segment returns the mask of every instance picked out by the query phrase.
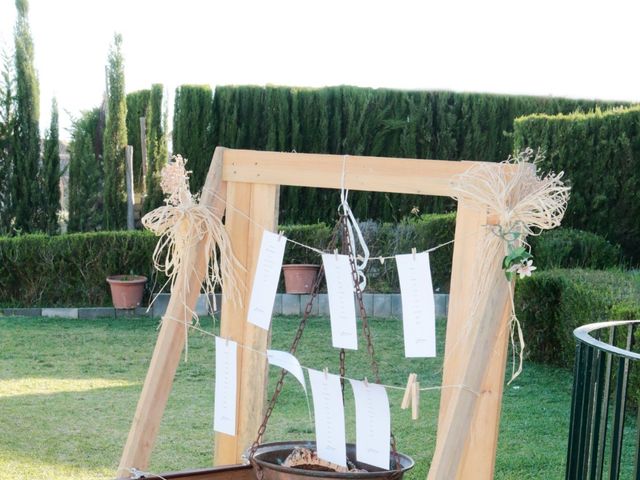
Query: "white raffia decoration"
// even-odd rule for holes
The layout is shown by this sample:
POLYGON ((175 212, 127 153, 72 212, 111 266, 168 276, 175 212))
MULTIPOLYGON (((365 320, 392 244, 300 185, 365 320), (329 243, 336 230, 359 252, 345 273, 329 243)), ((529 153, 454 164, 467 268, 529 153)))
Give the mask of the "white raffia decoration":
MULTIPOLYGON (((538 174, 536 164, 544 158, 543 154, 528 148, 503 163, 512 167, 507 169, 497 169, 491 164, 478 164, 456 177, 453 183, 456 198, 478 205, 492 216, 492 225, 487 225, 487 232, 483 236, 481 250, 483 257, 473 277, 479 280, 472 300, 471 319, 477 315, 482 299, 488 295, 490 273, 501 267, 502 261, 509 249, 523 245, 528 249, 526 237, 530 235, 538 235, 543 231, 559 226, 566 210, 570 188, 562 182, 563 172, 556 174, 552 173, 542 176, 538 174)), ((511 383, 522 371, 525 344, 520 323, 516 317, 513 297, 511 297, 511 337, 513 361, 511 383), (516 350, 519 356, 519 364, 516 371, 516 350), (515 337, 517 332, 519 348, 516 348, 515 337)))
MULTIPOLYGON (((188 281, 193 272, 184 271, 187 265, 194 265, 189 256, 199 254, 192 248, 202 241, 200 252, 205 255, 207 270, 203 284, 205 294, 213 294, 217 285, 224 285, 225 299, 235 302, 241 302, 236 270, 243 268, 234 255, 232 250, 231 243, 221 219, 209 208, 198 203, 198 199, 189 190, 189 171, 185 169, 186 160, 177 154, 162 170, 160 186, 167 197, 165 201, 166 205, 158 208, 145 215, 142 220, 143 225, 160 237, 153 254, 154 267, 168 276, 173 293, 178 281, 183 282, 182 291, 185 296, 189 288, 188 281)), ((185 308, 198 324, 198 315, 183 301, 185 308)), ((215 295, 212 296, 215 310, 215 295)))

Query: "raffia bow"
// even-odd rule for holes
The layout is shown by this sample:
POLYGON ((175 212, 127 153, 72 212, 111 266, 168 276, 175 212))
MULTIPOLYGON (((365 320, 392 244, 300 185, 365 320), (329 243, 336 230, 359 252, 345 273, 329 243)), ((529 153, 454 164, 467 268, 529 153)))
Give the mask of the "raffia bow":
MULTIPOLYGON (((505 163, 511 165, 510 169, 496 169, 492 164, 478 164, 457 177, 453 182, 456 198, 475 205, 489 213, 491 221, 481 241, 480 251, 485 253, 473 277, 479 280, 471 304, 471 318, 476 317, 481 298, 486 297, 488 286, 484 280, 489 278, 489 272, 501 265, 505 256, 517 248, 523 247, 530 252, 526 239, 529 235, 538 235, 543 231, 559 226, 566 210, 570 188, 562 182, 563 172, 556 174, 552 173, 542 176, 538 174, 536 166, 545 156, 539 151, 535 152, 529 148, 519 153, 515 158, 510 157, 505 163)), ((512 374, 509 384, 522 372, 525 343, 520 323, 516 315, 514 301, 511 293, 511 314, 512 374), (516 369, 516 353, 520 359, 516 369), (518 338, 518 347, 515 340, 516 333, 518 338)))
MULTIPOLYGON (((185 169, 186 160, 177 154, 162 170, 160 185, 166 197, 164 205, 146 214, 142 219, 143 225, 160 237, 153 253, 154 267, 168 277, 173 294, 178 281, 184 282, 181 290, 185 295, 188 290, 188 283, 192 273, 184 270, 193 264, 188 259, 195 245, 204 240, 204 245, 200 244, 200 253, 204 254, 207 268, 202 286, 205 294, 211 294, 216 309, 214 292, 217 286, 225 285, 225 298, 235 302, 242 302, 236 272, 243 269, 233 253, 230 240, 221 219, 209 208, 198 203, 198 198, 191 194, 189 186, 189 171, 185 169)), ((183 304, 197 324, 198 318, 197 313, 187 306, 183 297, 183 304)))

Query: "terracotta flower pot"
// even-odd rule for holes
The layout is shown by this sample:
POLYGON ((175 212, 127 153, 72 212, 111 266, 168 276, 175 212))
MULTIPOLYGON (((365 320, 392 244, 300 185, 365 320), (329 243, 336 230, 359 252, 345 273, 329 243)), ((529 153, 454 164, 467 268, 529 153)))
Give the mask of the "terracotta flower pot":
POLYGON ((130 275, 113 275, 106 278, 110 286, 113 304, 116 309, 131 309, 135 308, 141 304, 144 291, 144 287, 147 280, 146 276, 130 275))
POLYGON ((320 267, 318 265, 306 264, 291 264, 289 265, 283 265, 284 278, 285 282, 285 289, 286 293, 301 294, 310 294, 320 267))

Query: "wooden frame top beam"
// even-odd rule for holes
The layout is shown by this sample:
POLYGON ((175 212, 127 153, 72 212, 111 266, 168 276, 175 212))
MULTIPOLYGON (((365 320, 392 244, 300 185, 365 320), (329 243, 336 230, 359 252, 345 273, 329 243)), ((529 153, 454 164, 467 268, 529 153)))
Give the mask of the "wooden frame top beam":
MULTIPOLYGON (((453 177, 462 173, 478 162, 408 159, 343 155, 291 153, 287 152, 262 152, 247 150, 225 149, 223 163, 223 181, 340 189, 344 163, 345 173, 345 187, 352 190, 443 196, 452 196, 454 192, 450 184, 453 177)), ((486 163, 500 169, 500 163, 486 163)))

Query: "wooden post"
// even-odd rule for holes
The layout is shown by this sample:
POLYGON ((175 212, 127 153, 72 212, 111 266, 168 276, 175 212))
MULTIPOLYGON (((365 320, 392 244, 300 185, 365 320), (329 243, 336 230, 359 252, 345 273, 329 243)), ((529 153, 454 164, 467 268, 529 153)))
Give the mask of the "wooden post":
POLYGON ((146 180, 148 161, 147 147, 146 136, 146 117, 139 117, 140 127, 141 154, 142 172, 142 193, 141 198, 144 198, 146 195, 146 180))
MULTIPOLYGON (((235 208, 227 210, 225 224, 234 247, 234 252, 241 263, 246 266, 245 278, 245 287, 242 306, 233 304, 229 301, 223 302, 221 315, 221 336, 234 340, 255 350, 263 352, 268 348, 269 336, 268 332, 245 321, 261 243, 263 227, 274 232, 277 227, 278 187, 274 185, 253 184, 228 182, 227 202, 235 208)), ((267 361, 265 357, 249 349, 239 349, 236 437, 216 432, 214 444, 214 465, 234 464, 242 461, 242 455, 255 439, 260 424, 264 415, 267 374, 267 361)))
POLYGON ((125 149, 125 168, 126 178, 127 200, 127 230, 135 230, 134 217, 134 203, 135 201, 134 196, 133 173, 133 146, 127 145, 125 149))
POLYGON ((478 265, 488 253, 481 251, 485 235, 494 235, 485 227, 488 213, 478 206, 461 201, 458 206, 448 321, 443 376, 443 385, 465 385, 479 394, 460 388, 444 389, 441 394, 441 403, 436 448, 428 477, 429 480, 442 480, 469 479, 488 480, 493 479, 504 377, 510 314, 510 290, 512 286, 505 279, 501 266, 502 253, 497 254, 488 282, 487 295, 477 307, 475 318, 471 322, 472 300, 479 279, 473 276, 478 274, 478 265))
MULTIPOLYGON (((120 478, 130 478, 129 468, 134 467, 143 471, 147 468, 163 414, 184 345, 186 327, 177 322, 191 322, 192 318, 184 306, 183 300, 189 308, 194 309, 200 292, 200 287, 206 271, 205 255, 203 250, 204 240, 194 245, 189 252, 183 272, 189 276, 186 291, 182 289, 185 283, 179 278, 173 291, 165 315, 178 321, 163 320, 149 368, 116 476, 120 478)), ((226 192, 226 183, 222 181, 222 159, 224 149, 219 147, 215 151, 206 181, 209 188, 202 193, 200 203, 213 209, 216 215, 222 216, 225 208, 226 192)))

